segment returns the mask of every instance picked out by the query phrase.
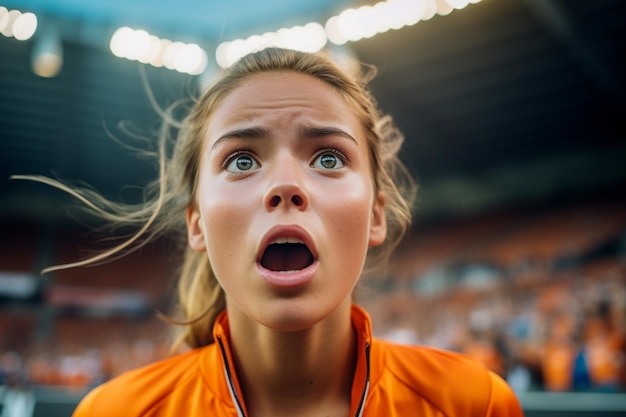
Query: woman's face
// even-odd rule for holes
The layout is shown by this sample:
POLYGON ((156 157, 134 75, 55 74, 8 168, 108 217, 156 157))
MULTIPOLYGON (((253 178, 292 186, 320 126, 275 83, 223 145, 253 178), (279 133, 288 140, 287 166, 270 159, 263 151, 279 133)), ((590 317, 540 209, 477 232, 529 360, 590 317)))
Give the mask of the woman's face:
POLYGON ((247 78, 218 104, 209 121, 200 163, 196 202, 187 212, 189 243, 194 250, 206 251, 215 274, 225 292, 229 312, 241 312, 248 318, 270 328, 287 331, 308 328, 331 314, 340 306, 349 305, 351 293, 363 268, 368 246, 381 244, 385 238, 384 199, 374 191, 368 147, 362 125, 350 107, 334 89, 316 78, 293 72, 259 73, 247 78))

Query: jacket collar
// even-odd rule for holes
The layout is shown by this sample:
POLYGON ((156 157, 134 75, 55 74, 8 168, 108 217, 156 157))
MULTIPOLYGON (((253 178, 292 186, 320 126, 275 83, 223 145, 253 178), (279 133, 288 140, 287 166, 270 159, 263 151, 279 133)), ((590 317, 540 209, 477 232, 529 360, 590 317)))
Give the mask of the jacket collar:
MULTIPOLYGON (((370 383, 370 351, 372 343, 371 322, 367 313, 360 306, 353 305, 351 311, 351 319, 357 340, 357 359, 355 372, 353 380, 351 398, 351 416, 362 417, 370 383)), ((230 341, 230 334, 227 314, 224 310, 218 317, 214 326, 213 333, 215 342, 220 357, 225 379, 225 384, 228 388, 228 392, 239 417, 244 417, 248 415, 235 368, 230 341)))
POLYGON ((355 372, 353 380, 351 398, 351 409, 350 416, 361 417, 364 411, 365 403, 370 386, 370 371, 371 367, 370 358, 370 351, 372 343, 371 324, 368 314, 360 307, 353 304, 351 314, 352 323, 357 339, 357 359, 355 372))

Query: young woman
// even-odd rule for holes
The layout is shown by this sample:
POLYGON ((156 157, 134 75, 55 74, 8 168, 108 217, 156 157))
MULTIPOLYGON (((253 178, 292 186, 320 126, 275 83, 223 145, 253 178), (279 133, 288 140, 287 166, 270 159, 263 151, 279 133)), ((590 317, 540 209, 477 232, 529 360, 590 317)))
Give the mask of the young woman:
POLYGON ((396 155, 402 140, 387 118, 381 118, 363 82, 341 70, 324 56, 277 49, 268 49, 249 55, 229 69, 202 95, 183 123, 171 158, 167 158, 163 143, 158 197, 137 216, 148 218, 138 235, 170 226, 186 228, 188 248, 180 279, 180 305, 186 324, 180 339, 192 349, 169 359, 122 375, 90 392, 75 411, 74 417, 101 416, 335 416, 523 416, 519 403, 507 385, 499 377, 462 355, 428 348, 395 345, 373 338, 367 313, 353 303, 353 293, 369 256, 375 264, 399 241, 410 220, 411 184, 396 155))

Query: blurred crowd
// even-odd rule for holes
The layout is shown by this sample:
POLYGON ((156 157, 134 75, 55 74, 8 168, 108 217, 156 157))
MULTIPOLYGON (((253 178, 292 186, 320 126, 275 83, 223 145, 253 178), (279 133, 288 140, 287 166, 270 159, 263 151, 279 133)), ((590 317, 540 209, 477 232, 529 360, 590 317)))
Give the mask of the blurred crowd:
MULTIPOLYGON (((92 334, 87 334, 72 343, 61 343, 54 346, 42 345, 30 347, 22 352, 12 351, 4 352, 0 358, 0 385, 11 387, 25 387, 29 385, 54 386, 66 387, 76 391, 82 391, 93 387, 127 370, 151 363, 168 356, 169 348, 166 338, 155 337, 150 339, 120 331, 126 336, 120 338, 117 330, 113 334, 95 326, 92 334), (107 337, 97 337, 102 331, 110 340, 105 340, 107 337)), ((123 324, 116 326, 124 328, 123 324)))
POLYGON ((422 344, 461 352, 473 357, 503 377, 517 392, 530 390, 626 392, 626 264, 616 261, 600 263, 593 275, 587 275, 588 271, 574 268, 558 275, 539 274, 530 281, 500 282, 489 288, 469 290, 465 289, 435 297, 425 297, 413 291, 390 290, 384 297, 369 298, 366 303, 377 321, 374 325, 380 337, 402 343, 422 344))

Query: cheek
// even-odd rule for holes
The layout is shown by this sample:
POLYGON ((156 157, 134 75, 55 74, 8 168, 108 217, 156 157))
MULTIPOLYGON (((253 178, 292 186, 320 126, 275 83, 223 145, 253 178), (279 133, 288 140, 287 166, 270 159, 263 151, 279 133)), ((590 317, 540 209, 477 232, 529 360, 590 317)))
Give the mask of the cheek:
POLYGON ((337 240, 340 246, 340 253, 362 256, 366 253, 368 247, 369 237, 369 228, 371 220, 371 209, 373 196, 373 192, 369 183, 359 182, 353 184, 350 188, 336 194, 332 197, 335 201, 334 207, 328 211, 327 217, 332 223, 331 229, 337 234, 337 240), (349 252, 344 248, 350 248, 349 252))
POLYGON ((363 201, 354 201, 346 200, 342 205, 342 209, 339 213, 335 213, 332 217, 336 230, 342 234, 345 239, 355 239, 354 243, 356 244, 360 243, 359 236, 366 236, 367 230, 369 223, 369 210, 365 209, 365 205, 363 201))
POLYGON ((214 262, 225 258, 227 263, 244 241, 243 238, 249 229, 249 213, 251 204, 247 204, 241 193, 231 187, 220 187, 215 185, 207 184, 205 189, 212 190, 200 199, 199 203, 204 225, 205 240, 209 257, 214 268, 220 267, 214 262))

